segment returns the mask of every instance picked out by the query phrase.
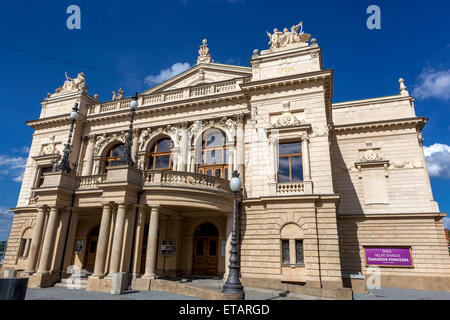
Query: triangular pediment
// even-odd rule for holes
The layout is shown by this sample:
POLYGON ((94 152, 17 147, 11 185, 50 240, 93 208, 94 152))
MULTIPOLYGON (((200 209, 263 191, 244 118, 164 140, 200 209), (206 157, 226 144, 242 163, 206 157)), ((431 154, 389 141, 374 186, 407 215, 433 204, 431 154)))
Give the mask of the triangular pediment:
POLYGON ((253 70, 249 67, 246 67, 214 63, 201 63, 167 80, 144 92, 143 94, 148 94, 161 92, 211 83, 225 81, 233 79, 251 76, 253 70))

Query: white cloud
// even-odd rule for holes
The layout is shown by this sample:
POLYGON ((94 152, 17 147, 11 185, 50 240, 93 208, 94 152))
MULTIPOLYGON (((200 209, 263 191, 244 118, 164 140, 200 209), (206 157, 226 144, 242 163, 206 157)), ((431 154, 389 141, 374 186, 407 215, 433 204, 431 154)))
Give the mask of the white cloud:
POLYGON ((446 230, 450 230, 450 217, 448 216, 446 217, 444 217, 443 220, 444 227, 446 230))
POLYGON ((2 172, 4 176, 12 177, 12 180, 16 182, 21 182, 23 178, 24 171, 26 166, 27 158, 19 156, 17 157, 5 155, 0 155, 0 172, 2 172))
POLYGON ((178 74, 183 72, 191 67, 189 63, 185 62, 186 63, 181 63, 179 62, 174 64, 169 68, 161 70, 159 74, 157 75, 150 75, 145 78, 146 83, 150 85, 163 82, 177 75, 178 74))
POLYGON ((418 85, 414 88, 413 93, 414 96, 420 99, 434 98, 438 98, 446 100, 450 100, 450 70, 445 70, 437 71, 433 69, 429 68, 423 70, 421 74, 418 77, 418 85))
POLYGON ((436 143, 430 146, 424 146, 424 153, 426 160, 428 169, 430 176, 433 176, 445 178, 450 178, 450 146, 444 144, 436 143))

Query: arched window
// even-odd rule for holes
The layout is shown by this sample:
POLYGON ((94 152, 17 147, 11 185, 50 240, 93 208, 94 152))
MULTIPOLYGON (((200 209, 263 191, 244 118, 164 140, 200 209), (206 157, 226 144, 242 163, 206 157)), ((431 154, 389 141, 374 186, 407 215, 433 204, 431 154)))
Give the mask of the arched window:
POLYGON ((211 129, 203 132, 202 143, 202 156, 201 163, 198 170, 199 173, 222 178, 226 179, 228 176, 228 152, 226 148, 227 138, 225 134, 221 131, 217 129, 211 129))
POLYGON ((171 151, 173 147, 173 141, 169 138, 163 138, 154 144, 151 151, 150 156, 149 165, 149 169, 165 169, 172 170, 173 166, 173 162, 172 155, 171 151))
POLYGON ((33 229, 31 228, 27 228, 29 229, 26 229, 22 236, 22 237, 19 248, 18 257, 23 258, 27 258, 28 256, 31 244, 32 238, 33 229))
POLYGON ((283 227, 280 234, 281 242, 281 265, 304 265, 303 239, 303 232, 301 228, 297 225, 290 223, 283 227))
POLYGON ((125 150, 125 145, 121 143, 122 144, 118 144, 112 147, 106 155, 105 166, 105 173, 107 170, 106 168, 110 166, 117 161, 120 160, 121 157, 125 150))

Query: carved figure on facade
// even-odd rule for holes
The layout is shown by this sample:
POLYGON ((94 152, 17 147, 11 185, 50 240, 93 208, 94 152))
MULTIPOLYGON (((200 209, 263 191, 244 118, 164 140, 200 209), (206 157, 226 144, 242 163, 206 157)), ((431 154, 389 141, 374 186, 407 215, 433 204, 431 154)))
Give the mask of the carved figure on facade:
POLYGON ((268 44, 271 45, 270 49, 285 48, 299 46, 308 42, 311 36, 311 35, 303 32, 303 25, 301 21, 300 23, 291 27, 290 32, 288 28, 284 28, 282 33, 276 28, 274 29, 272 34, 267 31, 266 32, 270 40, 268 44))
POLYGON ((370 150, 365 150, 360 156, 360 157, 359 161, 362 162, 375 161, 379 161, 383 160, 383 157, 377 153, 374 149, 368 149, 370 150))
POLYGON ((314 126, 312 127, 313 131, 311 135, 308 136, 310 137, 316 137, 327 136, 329 132, 329 130, 328 126, 324 125, 325 126, 314 126))
POLYGON ((392 167, 394 169, 402 169, 419 168, 423 167, 422 162, 421 160, 396 160, 390 162, 390 167, 392 167))
POLYGON ((152 129, 148 128, 144 130, 143 129, 139 137, 138 143, 139 147, 139 150, 144 150, 144 148, 150 136, 151 130, 152 129))
POLYGON ((95 154, 98 154, 102 146, 108 142, 109 142, 110 138, 106 133, 102 135, 97 137, 95 145, 95 154))
POLYGON ((66 71, 65 75, 66 79, 63 85, 55 90, 55 93, 59 94, 72 92, 76 92, 80 91, 82 92, 86 91, 87 87, 85 83, 85 77, 83 72, 79 73, 77 77, 78 78, 73 79, 68 76, 66 71))
POLYGON ((300 120, 295 117, 291 112, 284 112, 280 117, 275 123, 272 123, 272 127, 274 128, 291 126, 300 125, 305 123, 305 120, 300 120))
POLYGON ((226 119, 228 118, 224 117, 220 120, 219 125, 227 129, 231 135, 232 136, 234 137, 236 133, 236 129, 237 127, 236 122, 235 122, 231 119, 226 119))

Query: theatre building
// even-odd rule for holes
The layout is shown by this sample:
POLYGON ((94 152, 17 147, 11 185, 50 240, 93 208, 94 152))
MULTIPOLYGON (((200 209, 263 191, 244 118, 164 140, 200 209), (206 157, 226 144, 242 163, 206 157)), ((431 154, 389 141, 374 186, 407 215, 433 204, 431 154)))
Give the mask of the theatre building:
POLYGON ((380 92, 382 97, 340 102, 333 102, 333 69, 323 69, 322 50, 316 40, 299 28, 300 24, 269 35, 270 43, 249 55, 249 67, 213 63, 214 52, 203 39, 195 66, 139 94, 130 135, 132 92, 115 92, 111 101, 100 101, 99 95, 89 95, 84 72, 72 79, 67 74, 64 84, 43 99, 40 117, 26 123, 35 130, 17 205, 2 270, 28 277, 30 287, 54 286, 79 269, 87 290, 110 292, 113 274, 125 272, 134 290, 149 290, 153 279, 177 277, 204 276, 227 277, 233 215, 233 195, 228 184, 234 171, 238 171, 243 184, 238 198, 237 235, 242 284, 249 286, 277 288, 282 283, 325 290, 363 290, 371 276, 378 273, 382 286, 446 291, 450 290, 450 261, 442 220, 445 215, 434 200, 424 156, 422 130, 428 119, 415 113, 414 98, 409 95, 403 79, 390 92, 380 92), (69 162, 72 172, 59 171, 58 165, 64 158, 64 149, 69 140, 72 122, 69 162), (121 164, 127 141, 131 142, 131 155, 134 165, 121 164), (77 102, 78 116, 73 122, 69 116, 77 102))

